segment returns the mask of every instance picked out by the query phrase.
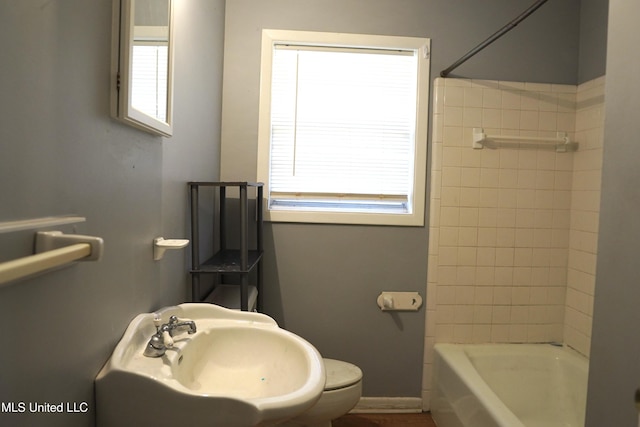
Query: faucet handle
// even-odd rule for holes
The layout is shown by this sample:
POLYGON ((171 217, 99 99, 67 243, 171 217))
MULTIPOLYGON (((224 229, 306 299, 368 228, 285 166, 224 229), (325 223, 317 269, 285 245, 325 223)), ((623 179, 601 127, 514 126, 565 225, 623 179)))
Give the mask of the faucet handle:
POLYGON ((171 335, 170 331, 171 329, 167 325, 163 325, 160 329, 159 332, 161 332, 163 342, 166 348, 172 348, 174 344, 174 341, 171 335))
POLYGON ((156 331, 160 331, 160 329, 162 325, 162 319, 157 315, 156 315, 153 320, 154 326, 156 327, 156 331))

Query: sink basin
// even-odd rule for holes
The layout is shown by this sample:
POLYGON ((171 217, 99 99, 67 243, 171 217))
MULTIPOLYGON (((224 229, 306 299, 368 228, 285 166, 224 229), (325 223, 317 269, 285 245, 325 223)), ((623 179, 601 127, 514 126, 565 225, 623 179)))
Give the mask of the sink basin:
POLYGON ((263 314, 235 311, 211 304, 198 304, 194 303, 165 308, 157 312, 141 314, 133 319, 109 360, 96 378, 96 410, 98 427, 132 425, 174 426, 178 425, 240 427, 277 425, 306 411, 319 399, 324 388, 325 374, 321 356, 313 346, 300 337, 280 328, 273 319, 263 314), (160 357, 145 357, 143 353, 149 339, 156 331, 153 320, 157 315, 166 323, 171 315, 194 320, 197 326, 196 334, 178 333, 174 334, 174 345, 160 357))

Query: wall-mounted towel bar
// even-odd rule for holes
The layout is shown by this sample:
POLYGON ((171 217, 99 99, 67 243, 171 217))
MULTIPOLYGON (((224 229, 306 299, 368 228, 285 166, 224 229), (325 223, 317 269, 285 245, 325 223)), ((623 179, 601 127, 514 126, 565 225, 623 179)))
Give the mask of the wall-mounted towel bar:
POLYGON ((21 278, 42 272, 46 270, 61 266, 77 260, 88 261, 98 261, 103 253, 103 240, 98 237, 70 234, 64 234, 59 231, 36 232, 35 250, 36 254, 7 262, 0 263, 0 286, 21 278))
POLYGON ((530 143, 537 144, 542 143, 547 144, 549 143, 554 144, 557 152, 577 151, 578 146, 578 142, 572 142, 565 132, 557 132, 556 137, 543 137, 521 136, 497 135, 487 135, 482 128, 473 128, 473 137, 472 148, 477 149, 482 149, 487 143, 492 141, 497 142, 505 142, 530 143))
POLYGON ((0 234, 19 231, 47 227, 54 227, 62 225, 81 223, 86 221, 86 218, 78 216, 69 215, 67 216, 47 217, 24 220, 6 221, 0 222, 0 234))

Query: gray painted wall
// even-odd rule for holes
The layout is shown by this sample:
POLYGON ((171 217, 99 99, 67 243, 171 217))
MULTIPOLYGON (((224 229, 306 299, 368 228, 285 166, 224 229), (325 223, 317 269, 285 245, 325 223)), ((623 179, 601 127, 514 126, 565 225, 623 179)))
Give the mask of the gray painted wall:
POLYGON ((609 0, 581 0, 580 13, 580 35, 579 58, 578 84, 586 82, 605 74, 606 64, 607 38, 607 23, 609 0))
MULTIPOLYGON (((265 311, 287 328, 311 341, 324 356, 347 360, 359 365, 365 374, 363 395, 420 397, 425 312, 390 314, 380 312, 375 302, 381 290, 414 290, 425 296, 428 231, 425 227, 381 227, 274 223, 266 225, 265 286, 265 311)), ((256 175, 256 163, 261 29, 266 28, 365 33, 425 37, 432 38, 431 78, 530 6, 530 0, 493 0, 489 2, 417 0, 307 0, 228 0, 226 6, 221 175, 224 180, 254 180, 256 175)), ((456 70, 451 76, 536 82, 577 84, 580 5, 579 0, 565 0, 548 3, 507 35, 456 70)))
POLYGON ((590 427, 610 426, 629 427, 638 425, 638 417, 634 401, 635 390, 640 386, 640 338, 638 334, 640 294, 638 260, 640 249, 640 222, 637 217, 640 206, 640 170, 637 165, 640 154, 638 113, 640 109, 640 57, 634 53, 640 43, 640 30, 636 21, 640 15, 640 3, 622 0, 610 0, 605 106, 604 156, 599 238, 588 400, 586 425, 590 427))
MULTIPOLYGON (((0 288, 0 312, 3 319, 3 349, 0 353, 0 402, 87 402, 91 411, 85 414, 0 414, 0 425, 90 426, 94 424, 93 379, 110 354, 134 315, 188 299, 187 252, 168 252, 163 261, 152 261, 152 239, 157 236, 188 237, 186 180, 219 178, 219 147, 224 1, 198 0, 177 3, 174 138, 164 140, 120 124, 109 117, 109 83, 112 0, 11 0, 0 2, 0 37, 3 41, 0 90, 0 221, 69 214, 85 215, 87 222, 76 227, 78 232, 104 237, 105 255, 101 262, 80 264, 0 288)), ((0 234, 0 261, 30 253, 33 232, 0 234)))

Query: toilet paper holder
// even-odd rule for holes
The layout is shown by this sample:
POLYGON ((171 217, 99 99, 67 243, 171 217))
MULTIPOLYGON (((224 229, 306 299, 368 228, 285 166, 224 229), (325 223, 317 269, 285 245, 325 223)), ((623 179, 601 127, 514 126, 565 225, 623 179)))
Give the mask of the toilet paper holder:
POLYGON ((422 305, 423 301, 421 295, 417 292, 394 292, 384 291, 377 297, 377 304, 382 311, 417 311, 422 305))

